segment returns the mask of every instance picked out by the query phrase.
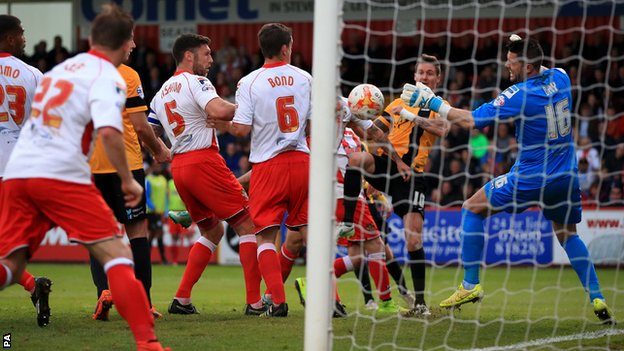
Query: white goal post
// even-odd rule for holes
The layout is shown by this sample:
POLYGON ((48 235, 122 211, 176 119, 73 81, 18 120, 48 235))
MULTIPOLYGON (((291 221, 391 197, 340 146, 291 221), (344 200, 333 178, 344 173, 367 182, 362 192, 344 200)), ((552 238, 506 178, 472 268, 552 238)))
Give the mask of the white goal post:
POLYGON ((335 109, 339 78, 338 73, 340 64, 337 35, 340 31, 342 0, 315 0, 314 23, 313 56, 312 123, 312 142, 310 168, 309 217, 307 245, 307 298, 305 310, 305 327, 304 346, 305 350, 330 350, 332 341, 331 334, 331 320, 333 301, 331 283, 333 257, 335 249, 335 242, 333 238, 335 201, 333 192, 335 173, 335 136, 336 132, 335 109))

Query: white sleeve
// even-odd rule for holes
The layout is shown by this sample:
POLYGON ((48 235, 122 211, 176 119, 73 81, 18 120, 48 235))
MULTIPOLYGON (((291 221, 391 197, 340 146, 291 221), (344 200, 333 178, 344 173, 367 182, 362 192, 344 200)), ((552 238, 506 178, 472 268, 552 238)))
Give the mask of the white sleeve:
POLYGON ((212 99, 219 97, 213 84, 206 78, 198 76, 192 76, 189 80, 190 88, 194 99, 197 104, 204 110, 206 106, 212 99))
POLYGON ((122 79, 116 80, 112 77, 108 77, 102 76, 92 87, 89 96, 89 107, 95 129, 103 127, 112 127, 117 129, 123 133, 122 118, 121 112, 125 106, 126 96, 126 84, 122 79))
POLYGON ((251 89, 247 85, 245 81, 241 80, 239 84, 238 88, 236 92, 235 98, 237 106, 233 122, 244 125, 252 125, 253 118, 254 112, 254 108, 251 96, 251 89))
POLYGON ((308 113, 306 117, 306 119, 310 120, 312 117, 312 111, 313 107, 312 102, 312 81, 310 77, 309 84, 309 92, 310 92, 309 96, 310 108, 308 109, 308 113))

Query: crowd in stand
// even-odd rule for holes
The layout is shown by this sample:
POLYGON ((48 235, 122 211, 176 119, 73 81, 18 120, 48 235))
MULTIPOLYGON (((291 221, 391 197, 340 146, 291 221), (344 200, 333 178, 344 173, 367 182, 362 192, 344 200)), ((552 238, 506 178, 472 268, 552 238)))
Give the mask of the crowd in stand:
MULTIPOLYGON (((579 162, 579 172, 584 204, 588 206, 623 206, 624 178, 624 51, 624 35, 615 35, 610 45, 600 38, 587 40, 580 49, 577 39, 563 45, 554 45, 545 38, 541 38, 548 66, 565 68, 572 82, 574 102, 571 112, 579 162)), ((422 53, 436 55, 444 64, 445 82, 438 93, 454 106, 473 109, 490 100, 510 85, 498 41, 487 38, 481 42, 474 58, 472 38, 449 44, 443 36, 419 48, 419 38, 404 39, 398 42, 394 57, 398 64, 392 64, 392 49, 373 36, 369 38, 368 47, 364 48, 364 40, 356 35, 349 35, 344 44, 341 70, 342 92, 346 96, 351 88, 364 80, 381 88, 387 95, 388 101, 395 96, 404 83, 412 82, 415 59, 422 53)), ((427 202, 444 206, 459 205, 491 178, 507 172, 517 156, 514 124, 510 123, 499 123, 495 128, 467 131, 454 126, 432 151, 426 170, 429 181, 427 202)), ((224 99, 233 101, 238 79, 261 66, 262 58, 260 52, 251 54, 232 40, 226 40, 223 46, 213 48, 215 62, 209 72, 209 78, 224 99)), ((151 48, 140 38, 136 38, 137 46, 132 54, 130 65, 139 72, 148 103, 164 81, 174 73, 175 63, 170 55, 164 55, 151 48)), ((228 166, 238 177, 249 170, 249 138, 240 139, 226 134, 219 137, 221 152, 228 166)), ((45 40, 36 44, 34 54, 26 61, 44 71, 72 55, 63 45, 61 37, 57 36, 49 52, 45 40)), ((310 72, 310 66, 299 53, 293 53, 292 64, 310 72)))

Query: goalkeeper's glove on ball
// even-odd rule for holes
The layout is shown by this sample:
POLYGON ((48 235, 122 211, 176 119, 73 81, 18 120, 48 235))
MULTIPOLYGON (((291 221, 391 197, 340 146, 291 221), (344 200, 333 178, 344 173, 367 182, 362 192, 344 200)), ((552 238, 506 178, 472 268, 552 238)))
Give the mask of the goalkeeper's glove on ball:
POLYGON ((435 95, 429 87, 420 82, 417 82, 416 85, 410 84, 405 84, 401 95, 401 99, 410 107, 415 107, 433 110, 435 112, 439 111, 440 107, 443 103, 443 99, 435 95))

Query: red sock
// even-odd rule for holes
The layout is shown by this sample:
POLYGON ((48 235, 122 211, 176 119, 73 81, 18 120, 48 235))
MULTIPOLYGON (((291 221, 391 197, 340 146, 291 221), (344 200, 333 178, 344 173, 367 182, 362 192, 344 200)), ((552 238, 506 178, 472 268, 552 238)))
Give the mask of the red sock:
POLYGON ((336 280, 335 277, 332 280, 332 284, 335 295, 335 300, 338 302, 342 301, 340 299, 340 297, 337 288, 336 280))
POLYGON ((369 255, 368 265, 374 282, 381 300, 387 300, 391 298, 391 289, 389 281, 389 275, 385 264, 385 260, 370 259, 369 255))
POLYGON ((284 245, 282 245, 280 254, 279 259, 281 270, 282 281, 285 282, 287 279, 291 271, 295 261, 298 255, 288 251, 284 245))
POLYGON ((261 299, 260 290, 261 274, 258 266, 257 251, 257 247, 255 235, 251 234, 249 235, 244 235, 240 236, 239 253, 241 264, 243 268, 246 290, 246 304, 252 304, 256 303, 261 299))
POLYGON ((259 248, 260 253, 258 255, 259 268, 266 285, 271 292, 273 297, 274 304, 278 305, 285 302, 285 292, 281 274, 279 268, 279 261, 277 253, 275 250, 275 246, 271 244, 262 244, 259 248))
POLYGON ((350 258, 347 256, 346 256, 335 259, 334 264, 334 273, 337 278, 341 277, 344 274, 349 271, 353 270, 353 265, 350 258))
POLYGON ((131 266, 123 264, 118 264, 108 268, 107 273, 110 288, 114 303, 119 313, 128 323, 137 343, 157 340, 154 329, 154 320, 148 307, 149 305, 146 294, 142 285, 135 277, 134 269, 131 266))
POLYGON ((173 240, 171 247, 171 263, 173 264, 177 264, 178 262, 179 243, 179 239, 174 241, 173 240))
MULTIPOLYGON (((23 286, 24 290, 28 291, 30 294, 34 293, 35 287, 35 279, 33 275, 27 271, 25 270, 19 282, 20 285, 23 286)), ((1 287, 1 282, 0 285, 1 287)))
POLYGON ((200 238, 192 247, 189 253, 188 261, 181 281, 175 297, 186 298, 191 298, 191 291, 195 283, 198 281, 206 267, 210 261, 214 249, 211 250, 208 245, 212 244, 211 246, 215 247, 215 245, 203 237, 200 238))

